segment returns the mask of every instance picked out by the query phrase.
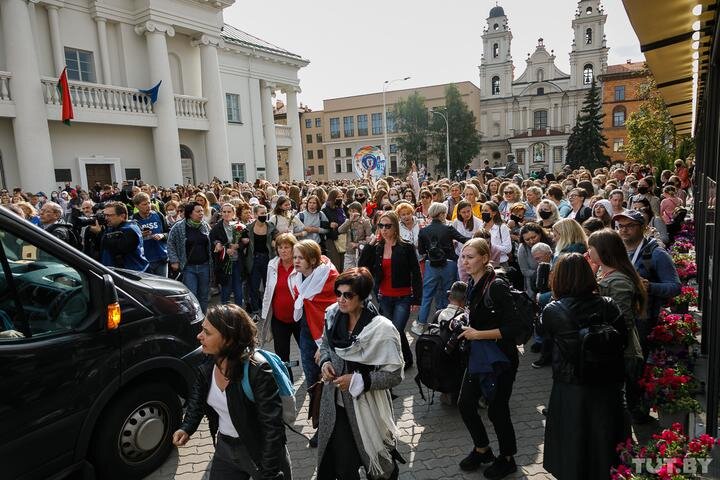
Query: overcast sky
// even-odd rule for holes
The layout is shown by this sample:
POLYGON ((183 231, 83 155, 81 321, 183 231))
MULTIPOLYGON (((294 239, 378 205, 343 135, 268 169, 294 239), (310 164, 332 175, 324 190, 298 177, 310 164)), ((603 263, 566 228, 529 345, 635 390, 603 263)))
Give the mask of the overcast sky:
MULTIPOLYGON (((464 81, 479 83, 478 67, 482 50, 482 33, 490 9, 495 5, 495 1, 372 0, 351 1, 311 0, 275 0, 268 2, 240 0, 225 11, 225 22, 308 59, 312 63, 300 70, 301 88, 300 101, 315 110, 322 110, 322 100, 326 99, 381 91, 384 80, 410 76, 410 80, 394 84, 390 90, 464 81)), ((513 34, 512 49, 516 78, 524 72, 526 55, 534 51, 539 37, 543 38, 547 50, 555 49, 556 65, 569 74, 569 54, 573 36, 571 24, 577 4, 576 0, 503 0, 498 3, 504 8, 513 34)), ((604 0, 607 21, 605 29, 609 51, 609 64, 643 60, 638 40, 629 22, 621 0, 604 0)))

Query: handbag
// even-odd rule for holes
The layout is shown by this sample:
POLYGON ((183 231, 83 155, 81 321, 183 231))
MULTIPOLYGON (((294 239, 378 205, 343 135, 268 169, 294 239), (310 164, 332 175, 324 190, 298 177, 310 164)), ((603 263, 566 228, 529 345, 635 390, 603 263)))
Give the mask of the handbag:
POLYGON ((338 234, 338 238, 334 240, 335 246, 337 252, 342 254, 346 253, 347 235, 347 233, 340 233, 342 234, 338 234))
POLYGON ((311 420, 313 428, 317 429, 319 425, 320 410, 323 387, 323 381, 317 381, 308 388, 309 397, 308 418, 311 420))

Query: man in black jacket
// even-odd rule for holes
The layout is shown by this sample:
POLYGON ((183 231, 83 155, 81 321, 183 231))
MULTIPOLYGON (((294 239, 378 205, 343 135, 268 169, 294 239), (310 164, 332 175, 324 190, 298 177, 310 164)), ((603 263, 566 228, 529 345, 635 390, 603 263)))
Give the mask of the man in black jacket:
POLYGON ((446 225, 447 205, 434 202, 429 206, 428 215, 432 220, 431 224, 420 230, 418 237, 418 252, 425 257, 425 271, 423 281, 423 296, 418 319, 410 330, 419 336, 425 331, 433 298, 435 299, 435 309, 443 309, 448 305, 447 293, 458 276, 457 263, 458 259, 453 241, 464 243, 470 239, 462 235, 452 226, 446 225))

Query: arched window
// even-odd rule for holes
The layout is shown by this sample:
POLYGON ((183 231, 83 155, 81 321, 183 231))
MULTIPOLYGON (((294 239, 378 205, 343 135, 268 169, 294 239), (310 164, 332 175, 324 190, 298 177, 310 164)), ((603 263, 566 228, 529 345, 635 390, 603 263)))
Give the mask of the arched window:
POLYGON ((499 55, 499 45, 498 43, 494 43, 493 46, 493 58, 497 58, 499 55))
POLYGON ((498 29, 499 31, 499 26, 496 22, 493 26, 493 30, 497 31, 498 29))
POLYGON ((500 91, 500 80, 498 76, 494 76, 493 78, 492 76, 491 89, 491 94, 494 95, 499 95, 500 91))
POLYGON ((623 106, 616 106, 613 110, 613 127, 621 127, 625 125, 626 117, 626 108, 623 106))
POLYGON ((540 82, 544 81, 544 73, 543 69, 538 69, 536 75, 537 81, 540 82))
POLYGON ((544 89, 545 88, 541 87, 537 89, 537 95, 544 95, 545 91, 544 93, 544 89))
POLYGON ((586 15, 588 15, 592 14, 592 10, 593 11, 591 6, 588 6, 586 9, 586 15))
POLYGON ((593 79, 593 68, 592 64, 586 64, 583 69, 583 84, 588 85, 592 83, 593 79))
POLYGON ((591 28, 587 28, 585 32, 585 43, 588 45, 592 44, 592 30, 591 28))

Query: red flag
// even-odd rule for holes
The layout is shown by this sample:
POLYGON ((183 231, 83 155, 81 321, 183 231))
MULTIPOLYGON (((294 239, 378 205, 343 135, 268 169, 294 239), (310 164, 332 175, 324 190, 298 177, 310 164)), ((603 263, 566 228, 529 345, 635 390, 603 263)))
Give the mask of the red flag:
POLYGON ((74 118, 72 103, 72 100, 70 94, 67 77, 66 67, 58 80, 58 85, 57 87, 61 97, 62 109, 62 120, 66 125, 70 125, 70 120, 74 118))

